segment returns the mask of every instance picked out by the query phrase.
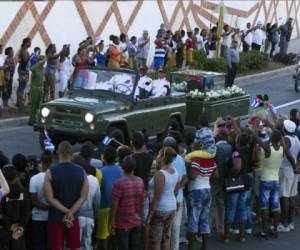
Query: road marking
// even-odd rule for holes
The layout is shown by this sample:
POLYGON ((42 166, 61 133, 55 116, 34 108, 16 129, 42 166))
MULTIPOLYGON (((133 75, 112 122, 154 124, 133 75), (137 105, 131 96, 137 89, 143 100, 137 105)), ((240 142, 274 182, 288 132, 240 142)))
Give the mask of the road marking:
POLYGON ((277 109, 279 109, 287 107, 295 104, 300 103, 300 100, 296 100, 296 101, 289 102, 275 107, 277 109))

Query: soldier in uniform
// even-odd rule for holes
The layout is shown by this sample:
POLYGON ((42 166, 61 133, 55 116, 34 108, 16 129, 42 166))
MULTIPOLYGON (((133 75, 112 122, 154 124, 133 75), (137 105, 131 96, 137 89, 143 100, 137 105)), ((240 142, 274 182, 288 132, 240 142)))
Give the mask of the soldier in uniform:
POLYGON ((140 68, 140 77, 135 93, 135 97, 142 99, 148 98, 151 94, 151 92, 153 88, 152 79, 147 75, 148 69, 149 68, 145 65, 141 65, 140 68))
POLYGON ((158 79, 154 80, 153 83, 153 87, 151 95, 151 98, 154 98, 163 96, 167 96, 170 90, 170 83, 166 78, 166 73, 164 69, 162 68, 160 69, 159 70, 158 79))
POLYGON ((30 94, 29 98, 30 104, 30 110, 29 125, 33 125, 36 121, 36 115, 41 103, 43 94, 44 71, 45 58, 44 56, 40 56, 39 59, 38 63, 33 66, 31 70, 32 71, 31 82, 30 94))

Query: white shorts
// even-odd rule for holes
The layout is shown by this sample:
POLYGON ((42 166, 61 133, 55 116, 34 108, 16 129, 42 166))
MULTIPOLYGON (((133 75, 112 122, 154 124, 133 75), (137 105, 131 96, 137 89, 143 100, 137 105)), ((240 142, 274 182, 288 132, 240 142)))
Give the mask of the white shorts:
POLYGON ((294 174, 294 170, 290 167, 281 167, 279 171, 280 192, 280 197, 292 197, 297 196, 297 195, 298 175, 294 174))

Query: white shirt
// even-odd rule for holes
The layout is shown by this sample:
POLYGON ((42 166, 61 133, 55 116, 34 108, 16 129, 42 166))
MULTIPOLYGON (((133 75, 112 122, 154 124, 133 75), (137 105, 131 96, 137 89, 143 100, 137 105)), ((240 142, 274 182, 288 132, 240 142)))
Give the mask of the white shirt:
POLYGON ((189 182, 188 188, 190 192, 191 191, 201 189, 209 189, 210 187, 210 177, 206 177, 199 175, 197 175, 196 178, 190 181, 189 182))
MULTIPOLYGON (((38 201, 42 203, 47 205, 48 204, 44 195, 43 189, 45 174, 45 172, 42 172, 38 174, 31 177, 29 187, 29 192, 32 193, 36 193, 38 201)), ((35 207, 32 210, 32 220, 35 221, 47 221, 48 219, 48 211, 46 210, 42 210, 35 207)))
POLYGON ((137 58, 142 58, 147 59, 148 57, 150 46, 150 41, 148 41, 148 42, 144 47, 140 47, 140 45, 144 44, 146 40, 145 41, 144 37, 140 37, 142 38, 139 38, 138 43, 138 49, 137 58))
POLYGON ((223 36, 222 37, 221 43, 223 46, 227 46, 228 47, 230 35, 225 35, 223 36))
POLYGON ((79 215, 93 219, 98 215, 94 213, 100 208, 101 195, 99 182, 98 182, 97 178, 91 175, 88 175, 87 177, 89 185, 89 189, 87 198, 80 208, 79 215))
POLYGON ((263 45, 263 42, 265 39, 264 31, 260 30, 262 29, 257 29, 253 32, 252 33, 252 43, 258 44, 259 45, 263 45))
POLYGON ((200 49, 204 48, 204 44, 203 37, 201 35, 197 35, 196 37, 197 43, 197 49, 199 49, 200 51, 200 49))
POLYGON ((146 90, 147 92, 151 92, 153 88, 153 83, 151 78, 146 75, 145 76, 141 76, 138 82, 138 84, 135 92, 135 96, 139 96, 140 88, 146 90))
POLYGON ((157 79, 153 81, 152 97, 157 97, 166 96, 168 91, 169 90, 165 87, 168 86, 170 89, 170 83, 164 78, 162 79, 157 79))
MULTIPOLYGON (((119 47, 121 51, 124 51, 128 46, 126 42, 120 42, 119 47)), ((123 58, 124 56, 125 61, 127 61, 128 57, 128 51, 127 50, 124 52, 122 52, 123 58)))
POLYGON ((64 74, 69 77, 71 76, 73 69, 73 67, 70 59, 69 58, 65 58, 65 61, 60 63, 59 67, 60 73, 60 74, 64 74))
POLYGON ((4 66, 5 61, 5 57, 1 54, 0 55, 0 67, 4 66))
POLYGON ((252 39, 253 37, 252 32, 248 32, 248 35, 245 31, 245 38, 244 39, 246 43, 247 43, 250 47, 252 43, 252 39))

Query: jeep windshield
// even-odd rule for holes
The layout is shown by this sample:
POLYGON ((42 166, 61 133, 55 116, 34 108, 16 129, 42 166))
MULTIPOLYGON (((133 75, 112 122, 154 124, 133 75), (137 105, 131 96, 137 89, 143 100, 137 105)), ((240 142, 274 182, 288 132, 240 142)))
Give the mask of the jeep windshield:
POLYGON ((75 81, 73 83, 73 90, 81 90, 104 91, 121 94, 123 95, 130 96, 133 92, 136 80, 136 76, 133 72, 123 71, 115 71, 103 69, 82 69, 78 71, 75 81))

